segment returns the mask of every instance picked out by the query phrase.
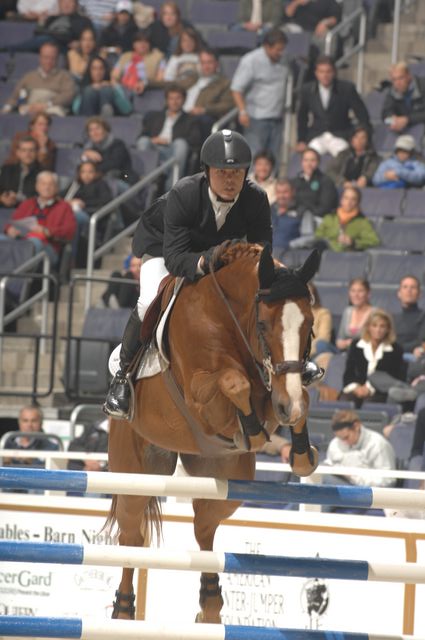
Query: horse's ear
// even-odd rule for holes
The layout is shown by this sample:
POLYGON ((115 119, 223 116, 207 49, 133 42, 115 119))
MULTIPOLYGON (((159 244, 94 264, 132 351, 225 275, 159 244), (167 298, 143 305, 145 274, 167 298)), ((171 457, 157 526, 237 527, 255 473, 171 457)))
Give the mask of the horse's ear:
POLYGON ((275 278, 275 267, 274 262, 272 256, 270 244, 266 244, 261 254, 259 264, 258 271, 258 275, 259 279, 260 289, 265 289, 270 288, 275 278))
POLYGON ((311 253, 307 258, 302 266, 297 269, 296 272, 303 282, 306 284, 310 281, 319 269, 321 259, 321 255, 317 249, 314 249, 311 253))

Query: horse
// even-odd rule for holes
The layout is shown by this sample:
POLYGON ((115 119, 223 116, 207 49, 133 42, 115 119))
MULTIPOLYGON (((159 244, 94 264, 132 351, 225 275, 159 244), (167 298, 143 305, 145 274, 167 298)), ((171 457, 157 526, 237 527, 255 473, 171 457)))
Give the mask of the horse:
MULTIPOLYGON (((109 470, 115 472, 173 475, 179 454, 186 473, 192 476, 252 480, 255 473, 255 453, 280 424, 290 427, 292 439, 290 462, 294 473, 304 475, 312 474, 318 463, 318 452, 310 446, 306 425, 308 394, 302 383, 302 373, 309 354, 313 320, 310 294, 307 284, 317 270, 320 258, 314 251, 299 269, 292 270, 273 260, 270 248, 239 242, 223 248, 219 257, 224 266, 193 283, 185 284, 178 295, 169 318, 168 335, 170 369, 184 402, 172 397, 161 373, 139 380, 135 386, 135 412, 131 422, 111 418, 109 434, 109 470)), ((108 523, 110 527, 117 523, 119 545, 142 546, 148 543, 155 527, 160 531, 161 515, 157 498, 119 495, 113 498, 108 523)), ((231 516, 241 502, 194 499, 194 534, 201 550, 212 550, 215 532, 221 521, 231 516)), ((220 613, 223 603, 218 574, 201 573, 199 622, 220 624, 220 613)), ((134 615, 133 569, 124 568, 114 604, 112 618, 133 619, 134 615)))

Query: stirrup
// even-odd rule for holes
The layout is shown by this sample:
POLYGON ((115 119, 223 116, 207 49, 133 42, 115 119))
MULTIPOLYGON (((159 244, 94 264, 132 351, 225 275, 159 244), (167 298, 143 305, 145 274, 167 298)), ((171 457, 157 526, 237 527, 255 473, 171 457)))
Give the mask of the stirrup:
POLYGON ((133 421, 135 410, 135 392, 131 374, 130 372, 124 375, 117 373, 115 377, 111 382, 111 386, 106 399, 102 407, 104 413, 111 417, 122 420, 133 421), (129 388, 129 409, 127 413, 119 409, 119 406, 115 409, 108 404, 108 399, 111 393, 111 388, 114 382, 121 382, 123 384, 127 384, 129 388))

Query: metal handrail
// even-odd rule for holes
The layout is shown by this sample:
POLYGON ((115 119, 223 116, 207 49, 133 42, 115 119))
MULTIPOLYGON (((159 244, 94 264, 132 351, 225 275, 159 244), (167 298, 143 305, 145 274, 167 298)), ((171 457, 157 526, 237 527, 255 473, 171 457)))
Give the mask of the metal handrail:
MULTIPOLYGON (((177 158, 174 156, 169 159, 133 185, 127 190, 102 207, 90 217, 89 228, 87 257, 86 276, 91 279, 94 269, 94 263, 96 259, 102 256, 122 239, 132 234, 137 225, 137 220, 133 223, 100 247, 96 249, 95 246, 97 225, 99 221, 115 211, 117 207, 138 193, 146 186, 150 184, 158 177, 167 171, 169 168, 174 167, 173 174, 173 184, 178 178, 178 169, 177 158)), ((86 287, 84 308, 85 312, 90 307, 91 301, 91 284, 88 280, 86 287)))
POLYGON ((211 133, 214 133, 222 129, 222 127, 237 116, 238 112, 239 111, 237 107, 233 107, 233 108, 216 121, 213 125, 211 129, 211 133))
MULTIPOLYGON (((91 410, 95 411, 96 409, 101 414, 101 406, 96 404, 79 404, 74 407, 70 415, 69 421, 70 435, 70 439, 75 438, 76 434, 76 430, 77 422, 78 418, 82 412, 87 410, 91 410)), ((107 415, 103 414, 105 419, 107 415)))
POLYGON ((356 88, 360 94, 362 90, 364 69, 364 55, 366 43, 367 31, 367 15, 364 8, 358 8, 327 33, 325 39, 325 55, 331 55, 335 37, 350 24, 360 19, 359 37, 357 45, 355 45, 347 52, 336 61, 336 66, 338 67, 358 53, 357 75, 356 88))
POLYGON ((399 41, 400 31, 401 9, 401 0, 395 0, 394 9, 393 34, 392 39, 391 62, 393 65, 398 61, 399 41))
POLYGON ((43 432, 26 432, 17 430, 6 432, 0 439, 0 450, 5 448, 5 444, 9 438, 14 437, 15 439, 19 437, 23 437, 28 438, 32 440, 54 440, 58 445, 60 451, 64 451, 64 445, 62 440, 59 436, 55 434, 51 434, 43 432))

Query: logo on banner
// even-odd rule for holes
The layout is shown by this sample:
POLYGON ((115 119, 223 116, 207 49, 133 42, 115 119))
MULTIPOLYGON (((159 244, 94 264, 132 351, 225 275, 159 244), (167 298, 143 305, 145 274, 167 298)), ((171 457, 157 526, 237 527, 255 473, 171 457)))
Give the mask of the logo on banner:
POLYGON ((113 586, 114 576, 109 575, 101 569, 94 568, 74 575, 74 582, 80 589, 90 591, 107 591, 113 586))
POLYGON ((301 604, 303 612, 307 614, 309 618, 309 629, 320 629, 320 618, 324 615, 328 608, 329 602, 329 590, 327 585, 323 580, 315 579, 311 579, 306 582, 303 587, 301 593, 301 604))

